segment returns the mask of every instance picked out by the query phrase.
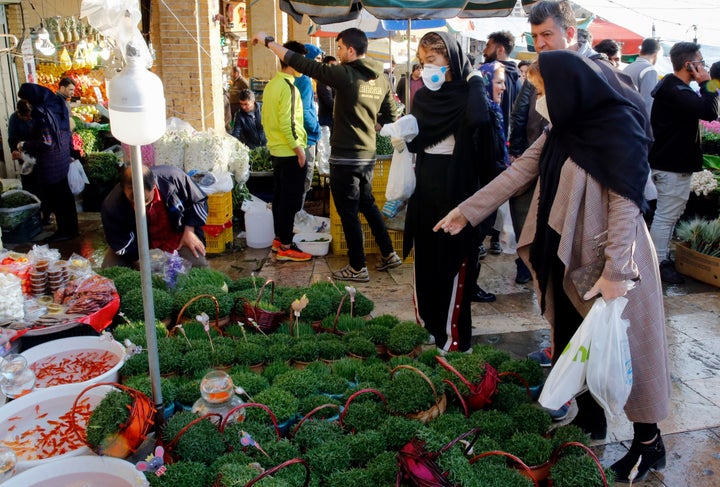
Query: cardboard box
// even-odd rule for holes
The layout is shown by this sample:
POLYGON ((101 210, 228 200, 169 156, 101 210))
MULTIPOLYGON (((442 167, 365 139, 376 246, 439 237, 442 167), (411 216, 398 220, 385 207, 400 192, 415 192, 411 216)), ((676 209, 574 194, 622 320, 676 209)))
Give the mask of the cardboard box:
POLYGON ((686 275, 705 283, 720 287, 720 258, 714 257, 697 252, 689 248, 688 244, 684 242, 676 245, 675 250, 675 264, 676 270, 682 274, 686 275))

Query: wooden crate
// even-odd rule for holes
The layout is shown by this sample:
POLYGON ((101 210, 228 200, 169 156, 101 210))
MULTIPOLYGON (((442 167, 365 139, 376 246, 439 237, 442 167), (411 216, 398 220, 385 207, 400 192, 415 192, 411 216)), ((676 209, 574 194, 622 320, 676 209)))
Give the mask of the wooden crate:
POLYGON ((714 257, 697 252, 689 248, 688 244, 684 242, 676 245, 675 250, 675 264, 676 270, 680 273, 691 277, 705 283, 720 287, 720 258, 714 257))

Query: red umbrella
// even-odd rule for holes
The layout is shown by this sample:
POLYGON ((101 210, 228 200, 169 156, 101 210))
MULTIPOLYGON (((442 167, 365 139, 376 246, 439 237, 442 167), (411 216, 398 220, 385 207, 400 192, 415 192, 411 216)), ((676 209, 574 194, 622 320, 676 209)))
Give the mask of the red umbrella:
POLYGON ((631 31, 630 30, 599 17, 596 17, 589 26, 589 30, 593 37, 593 45, 605 39, 612 39, 622 44, 622 55, 631 55, 638 54, 644 37, 631 31))

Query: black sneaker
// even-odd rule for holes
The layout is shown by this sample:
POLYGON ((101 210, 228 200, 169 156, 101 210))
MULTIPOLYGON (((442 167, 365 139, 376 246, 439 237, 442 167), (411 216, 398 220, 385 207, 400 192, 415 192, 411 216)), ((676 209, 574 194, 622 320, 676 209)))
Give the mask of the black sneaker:
POLYGON ((685 282, 685 280, 682 275, 678 273, 672 260, 666 259, 661 262, 659 266, 660 270, 660 274, 662 282, 670 284, 681 284, 685 282))
POLYGON ((502 254, 502 248, 500 243, 499 241, 497 242, 491 242, 489 253, 494 255, 498 255, 502 254))
POLYGON ((478 259, 484 259, 487 255, 488 253, 486 248, 484 244, 480 244, 479 248, 478 259))

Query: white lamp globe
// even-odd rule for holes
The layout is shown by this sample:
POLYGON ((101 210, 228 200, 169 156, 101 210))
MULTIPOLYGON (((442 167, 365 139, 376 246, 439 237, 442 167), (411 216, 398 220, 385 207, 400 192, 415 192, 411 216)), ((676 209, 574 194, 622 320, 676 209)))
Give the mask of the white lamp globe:
POLYGON ((130 145, 147 145, 157 140, 166 132, 166 110, 164 92, 161 80, 156 75, 145 68, 142 58, 132 46, 128 46, 127 66, 108 82, 108 104, 111 132, 115 138, 130 145))

